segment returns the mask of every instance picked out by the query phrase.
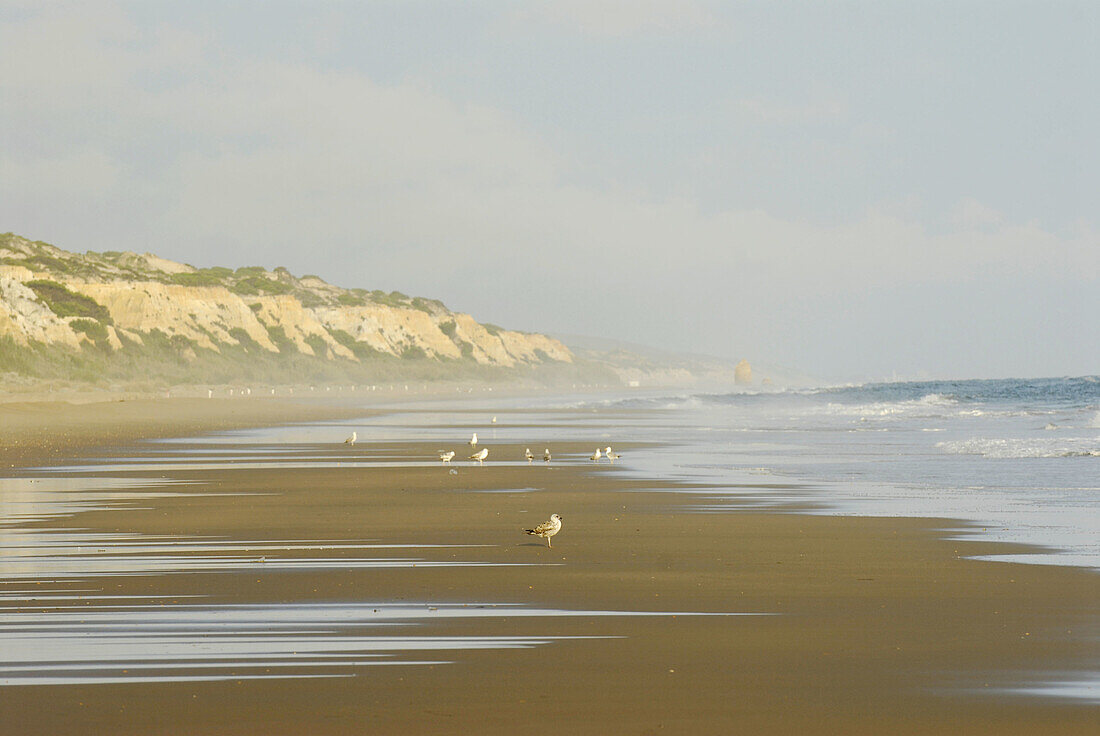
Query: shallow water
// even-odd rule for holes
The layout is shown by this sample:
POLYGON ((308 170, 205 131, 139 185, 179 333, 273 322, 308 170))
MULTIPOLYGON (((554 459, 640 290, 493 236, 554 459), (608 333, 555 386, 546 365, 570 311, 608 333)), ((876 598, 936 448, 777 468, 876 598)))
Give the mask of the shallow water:
POLYGON ((158 600, 124 602, 90 595, 82 599, 96 604, 90 609, 84 605, 62 605, 55 599, 0 613, 0 627, 6 640, 0 667, 0 686, 88 684, 308 677, 351 677, 358 668, 385 665, 411 666, 452 663, 455 652, 467 650, 534 648, 569 639, 598 639, 607 637, 432 635, 433 622, 463 619, 599 617, 725 615, 674 612, 599 611, 543 609, 504 604, 313 603, 253 605, 165 604, 158 600))
MULTIPOLYGON (((127 456, 92 459, 25 471, 21 477, 0 478, 0 672, 0 686, 29 686, 351 677, 365 667, 446 665, 469 650, 503 650, 551 646, 557 641, 616 638, 612 636, 494 635, 494 620, 531 620, 533 629, 547 619, 762 615, 758 614, 551 609, 499 603, 302 602, 246 604, 199 594, 119 595, 106 592, 117 578, 145 578, 171 590, 173 577, 201 573, 252 579, 291 574, 382 569, 560 566, 562 562, 488 562, 477 558, 477 550, 488 546, 381 542, 367 539, 249 539, 202 535, 155 535, 110 529, 114 515, 130 519, 130 512, 166 513, 169 504, 214 497, 272 497, 279 492, 245 493, 222 490, 213 471, 283 468, 416 466, 440 463, 395 455, 384 449, 273 442, 268 432, 256 432, 266 444, 251 443, 249 433, 231 433, 208 439, 143 443, 127 456), (461 620, 486 622, 473 634, 440 634, 440 625, 461 620), (187 480, 166 477, 177 471, 199 472, 187 480), (94 514, 97 521, 85 528, 79 522, 94 514)), ((281 430, 312 435, 332 430, 329 425, 281 430)))

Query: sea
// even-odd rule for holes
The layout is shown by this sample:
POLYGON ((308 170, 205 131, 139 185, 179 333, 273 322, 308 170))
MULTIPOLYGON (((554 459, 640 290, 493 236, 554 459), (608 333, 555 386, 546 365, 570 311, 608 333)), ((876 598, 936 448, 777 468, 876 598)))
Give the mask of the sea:
POLYGON ((604 412, 625 409, 643 410, 657 419, 635 428, 632 440, 668 443, 629 455, 628 465, 642 476, 671 478, 699 486, 698 510, 752 509, 793 510, 801 513, 946 518, 966 521, 962 536, 1029 545, 1017 553, 994 558, 1019 562, 1073 565, 1100 570, 1100 376, 1050 378, 873 383, 792 390, 749 390, 714 392, 653 392, 581 402, 576 405, 604 412))

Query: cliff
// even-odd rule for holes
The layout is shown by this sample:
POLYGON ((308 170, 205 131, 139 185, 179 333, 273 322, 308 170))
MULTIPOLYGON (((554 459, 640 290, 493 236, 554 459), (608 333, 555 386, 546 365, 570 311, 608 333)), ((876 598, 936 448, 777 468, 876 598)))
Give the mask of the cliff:
POLYGON ((126 362, 116 358, 130 355, 132 364, 154 360, 220 367, 219 376, 234 361, 243 369, 291 365, 297 376, 372 375, 388 365, 391 374, 396 363, 438 366, 438 377, 446 377, 447 367, 460 371, 481 367, 501 371, 574 364, 574 354, 557 339, 479 323, 469 315, 450 311, 439 301, 385 292, 340 288, 314 276, 296 277, 284 268, 198 268, 151 255, 127 252, 75 253, 8 233, 0 236, 0 370, 19 372, 30 354, 38 357, 71 354, 95 357, 98 365, 117 366, 126 362))

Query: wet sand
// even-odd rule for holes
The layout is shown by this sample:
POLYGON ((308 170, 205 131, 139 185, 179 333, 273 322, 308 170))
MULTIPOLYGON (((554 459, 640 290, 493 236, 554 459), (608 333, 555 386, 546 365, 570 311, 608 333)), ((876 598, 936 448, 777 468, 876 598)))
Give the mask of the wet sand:
MULTIPOLYGON (((0 687, 0 732, 14 734, 544 734, 766 733, 771 734, 1094 734, 1100 706, 1004 693, 1032 679, 1093 668, 1100 659, 1100 577, 1081 570, 965 559, 1008 549, 1003 545, 943 540, 951 520, 850 518, 771 513, 684 513, 691 500, 659 481, 638 482, 618 467, 575 462, 495 464, 395 468, 367 466, 167 471, 170 478, 197 482, 172 489, 179 495, 146 498, 49 522, 48 526, 146 536, 225 538, 259 551, 264 540, 334 540, 417 545, 417 550, 370 549, 371 559, 422 560, 389 568, 349 564, 357 551, 300 549, 273 553, 241 569, 116 576, 34 584, 53 591, 99 589, 114 595, 145 596, 151 611, 196 599, 218 606, 405 603, 425 608, 414 632, 442 637, 528 637, 539 642, 526 647, 417 652, 405 658, 446 664, 300 668, 297 673, 354 675, 303 679, 0 687), (431 605, 506 603, 528 608, 579 611, 747 613, 754 616, 507 616, 432 619, 431 605), (566 520, 552 547, 519 531, 555 513, 566 520), (278 557, 327 560, 297 569, 279 564, 278 557)), ((434 457, 435 444, 371 444, 299 448, 313 458, 415 460, 434 457)), ((493 444, 493 458, 520 457, 522 446, 493 444)), ((587 447, 558 446, 560 454, 591 452, 587 447)), ((0 592, 29 585, 5 581, 0 592)))
POLYGON ((364 416, 370 412, 362 408, 348 408, 332 400, 301 400, 256 398, 224 399, 186 398, 158 399, 140 398, 78 402, 60 401, 10 402, 0 403, 0 469, 35 463, 63 462, 74 456, 94 451, 125 446, 139 439, 188 436, 209 432, 291 423, 364 416))

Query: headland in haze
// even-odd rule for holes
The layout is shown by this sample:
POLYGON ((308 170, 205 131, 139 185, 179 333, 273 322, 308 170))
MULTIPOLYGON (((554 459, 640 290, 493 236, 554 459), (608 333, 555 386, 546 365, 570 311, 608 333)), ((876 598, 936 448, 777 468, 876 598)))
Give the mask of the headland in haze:
POLYGON ((561 340, 542 334, 506 329, 448 309, 441 301, 391 292, 334 286, 315 275, 295 276, 282 267, 201 268, 148 254, 120 251, 76 253, 9 233, 0 236, 0 373, 7 388, 48 383, 97 387, 158 389, 170 386, 231 384, 243 380, 275 385, 348 382, 425 381, 527 382, 547 385, 720 382, 744 381, 746 362, 738 375, 732 363, 651 357, 615 348, 574 350, 561 340))

